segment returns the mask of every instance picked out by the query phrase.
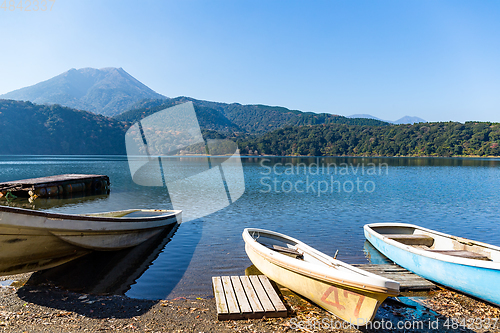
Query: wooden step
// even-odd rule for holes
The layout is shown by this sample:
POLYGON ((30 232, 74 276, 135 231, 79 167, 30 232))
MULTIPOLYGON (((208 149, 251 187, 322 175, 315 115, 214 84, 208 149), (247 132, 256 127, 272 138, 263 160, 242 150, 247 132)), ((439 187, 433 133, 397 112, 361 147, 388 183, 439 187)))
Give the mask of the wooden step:
POLYGON ((396 281, 400 283, 400 291, 416 291, 431 290, 437 287, 435 284, 413 273, 398 265, 394 264, 358 264, 354 266, 380 276, 396 281))
POLYGON ((257 319, 265 317, 270 318, 287 316, 287 310, 275 290, 266 276, 262 275, 253 275, 249 276, 222 276, 212 277, 212 284, 216 303, 218 320, 257 319))

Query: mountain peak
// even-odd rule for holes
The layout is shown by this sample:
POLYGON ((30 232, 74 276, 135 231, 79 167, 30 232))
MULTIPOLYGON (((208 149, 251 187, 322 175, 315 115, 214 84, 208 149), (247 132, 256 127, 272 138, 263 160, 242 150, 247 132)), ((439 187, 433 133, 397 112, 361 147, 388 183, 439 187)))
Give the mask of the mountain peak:
POLYGON ((374 119, 384 121, 389 123, 398 124, 412 124, 422 122, 427 122, 427 121, 421 118, 414 116, 405 116, 397 120, 393 121, 383 120, 374 116, 367 114, 353 114, 355 115, 347 116, 347 118, 361 118, 374 119))
POLYGON ((421 118, 414 116, 405 116, 401 118, 393 122, 393 123, 398 124, 410 124, 419 123, 421 122, 426 123, 427 121, 421 118))
POLYGON ((133 77, 122 68, 108 67, 97 69, 88 67, 79 69, 73 68, 61 74, 50 79, 31 86, 19 89, 0 96, 4 99, 22 100, 40 104, 58 104, 109 116, 113 116, 122 113, 135 103, 144 99, 165 99, 166 97, 157 93, 133 77))

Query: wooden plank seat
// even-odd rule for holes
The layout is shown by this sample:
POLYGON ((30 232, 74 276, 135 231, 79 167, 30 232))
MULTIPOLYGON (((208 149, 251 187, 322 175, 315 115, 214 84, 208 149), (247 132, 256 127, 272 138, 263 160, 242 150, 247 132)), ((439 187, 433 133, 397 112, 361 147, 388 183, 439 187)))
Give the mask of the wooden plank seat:
POLYGON ((431 252, 437 253, 454 256, 463 258, 474 259, 479 260, 490 261, 492 260, 485 255, 469 251, 463 250, 427 250, 431 252))
POLYGON ((434 242, 433 238, 429 236, 420 234, 387 234, 383 236, 389 237, 388 238, 399 242, 406 245, 415 245, 432 246, 434 242))
POLYGON ((270 245, 262 244, 265 246, 270 249, 278 252, 295 258, 302 259, 303 257, 303 255, 297 250, 292 248, 284 247, 277 245, 270 245))
POLYGON ((273 250, 274 250, 281 253, 296 257, 297 258, 302 258, 302 254, 298 251, 297 250, 292 248, 288 248, 276 245, 273 245, 273 250))

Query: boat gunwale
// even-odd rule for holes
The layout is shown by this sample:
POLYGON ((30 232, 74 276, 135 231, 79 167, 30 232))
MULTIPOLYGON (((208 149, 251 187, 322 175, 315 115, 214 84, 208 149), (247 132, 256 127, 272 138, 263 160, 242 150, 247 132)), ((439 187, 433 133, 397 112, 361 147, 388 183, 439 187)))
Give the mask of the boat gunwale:
POLYGON ((50 219, 79 220, 78 221, 107 222, 136 222, 134 223, 142 222, 146 223, 147 222, 159 221, 173 217, 177 218, 182 211, 180 210, 165 210, 143 209, 131 209, 98 213, 95 214, 102 214, 118 212, 132 211, 157 211, 168 212, 172 214, 163 214, 155 216, 139 217, 107 217, 87 215, 57 213, 42 211, 31 210, 27 209, 14 207, 0 206, 0 213, 4 212, 16 214, 20 214, 32 216, 42 217, 50 219))
POLYGON ((456 236, 429 229, 414 224, 396 223, 373 223, 364 225, 364 230, 371 235, 377 238, 383 242, 396 247, 400 249, 414 254, 441 261, 468 266, 472 266, 480 268, 500 270, 500 262, 479 260, 470 258, 464 258, 418 248, 410 245, 406 245, 381 234, 371 227, 393 227, 412 228, 460 242, 465 242, 495 251, 500 252, 500 247, 493 245, 456 236))
MULTIPOLYGON (((336 278, 330 274, 326 275, 313 270, 305 269, 295 262, 296 259, 280 253, 266 247, 251 236, 249 231, 256 231, 278 238, 286 239, 301 245, 301 248, 313 252, 317 252, 333 260, 331 268, 326 264, 321 265, 333 270, 336 261, 338 266, 352 270, 353 273, 361 275, 368 274, 363 277, 370 278, 375 278, 381 281, 389 281, 400 284, 398 282, 360 269, 329 256, 290 236, 267 230, 255 228, 245 228, 243 232, 243 238, 246 244, 250 246, 252 250, 273 264, 292 272, 311 278, 331 284, 335 284, 347 288, 362 290, 366 292, 382 293, 391 296, 395 296, 399 295, 400 291, 392 288, 384 287, 366 283, 358 282, 354 282, 351 280, 336 278), (247 238, 254 241, 254 243, 247 242, 247 238), (256 244, 258 246, 252 246, 256 244)), ((312 262, 301 261, 305 264, 315 266, 312 262)))

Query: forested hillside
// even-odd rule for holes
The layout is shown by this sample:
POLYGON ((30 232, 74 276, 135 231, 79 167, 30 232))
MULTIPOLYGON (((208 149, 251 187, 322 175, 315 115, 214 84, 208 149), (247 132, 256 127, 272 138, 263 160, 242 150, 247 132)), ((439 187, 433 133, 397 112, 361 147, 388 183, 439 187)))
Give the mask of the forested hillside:
POLYGON ((103 116, 84 111, 79 111, 57 105, 48 106, 10 100, 0 100, 0 127, 2 134, 2 143, 0 147, 0 154, 105 154, 125 154, 124 136, 127 126, 126 124, 103 116))
POLYGON ((283 128, 266 134, 253 140, 240 140, 239 144, 244 154, 248 152, 257 150, 259 154, 284 155, 307 155, 314 156, 337 155, 370 156, 500 156, 500 123, 468 122, 464 124, 455 122, 439 122, 437 123, 419 123, 412 125, 374 126, 358 126, 339 124, 333 124, 283 128))
MULTIPOLYGON (((225 117, 222 113, 215 109, 198 104, 193 104, 200 127, 203 129, 229 133, 236 132, 242 132, 245 131, 225 117)), ((176 99, 170 99, 166 101, 164 99, 160 104, 158 100, 152 101, 144 101, 138 105, 144 104, 144 107, 128 111, 113 118, 116 120, 126 122, 132 124, 155 113, 181 103, 176 99)))
MULTIPOLYGON (((285 127, 261 134, 248 132, 245 128, 228 119, 222 112, 232 112, 227 110, 214 108, 209 103, 194 104, 205 138, 226 138, 237 141, 243 154, 252 153, 275 155, 306 155, 315 156, 338 155, 365 156, 500 156, 500 123, 473 122, 461 123, 454 122, 420 123, 412 125, 392 125, 374 120, 376 125, 369 126, 364 123, 371 119, 351 119, 343 117, 331 117, 319 114, 298 113, 300 117, 288 119, 285 127)), ((136 121, 165 108, 186 100, 181 98, 170 100, 167 105, 160 103, 140 109, 132 110, 113 119, 84 111, 80 111, 56 105, 49 106, 9 100, 0 100, 0 127, 3 133, 0 154, 126 154, 124 135, 129 126, 136 121)), ((282 118, 261 118, 260 111, 270 109, 277 114, 289 114, 296 115, 296 111, 264 106, 252 106, 243 110, 250 113, 249 122, 253 119, 272 127, 282 124, 282 118)))
POLYGON ((357 118, 349 118, 332 114, 305 112, 280 107, 261 105, 243 105, 236 103, 228 104, 198 100, 186 97, 177 97, 177 98, 166 100, 145 100, 135 104, 137 108, 126 112, 115 117, 116 120, 134 122, 163 109, 174 105, 191 101, 195 107, 201 127, 206 129, 227 131, 232 132, 245 132, 251 134, 262 134, 268 132, 287 126, 296 126, 322 124, 337 123, 355 125, 386 126, 390 124, 385 122, 373 119, 357 118), (211 115, 212 121, 207 121, 207 115, 211 115))

